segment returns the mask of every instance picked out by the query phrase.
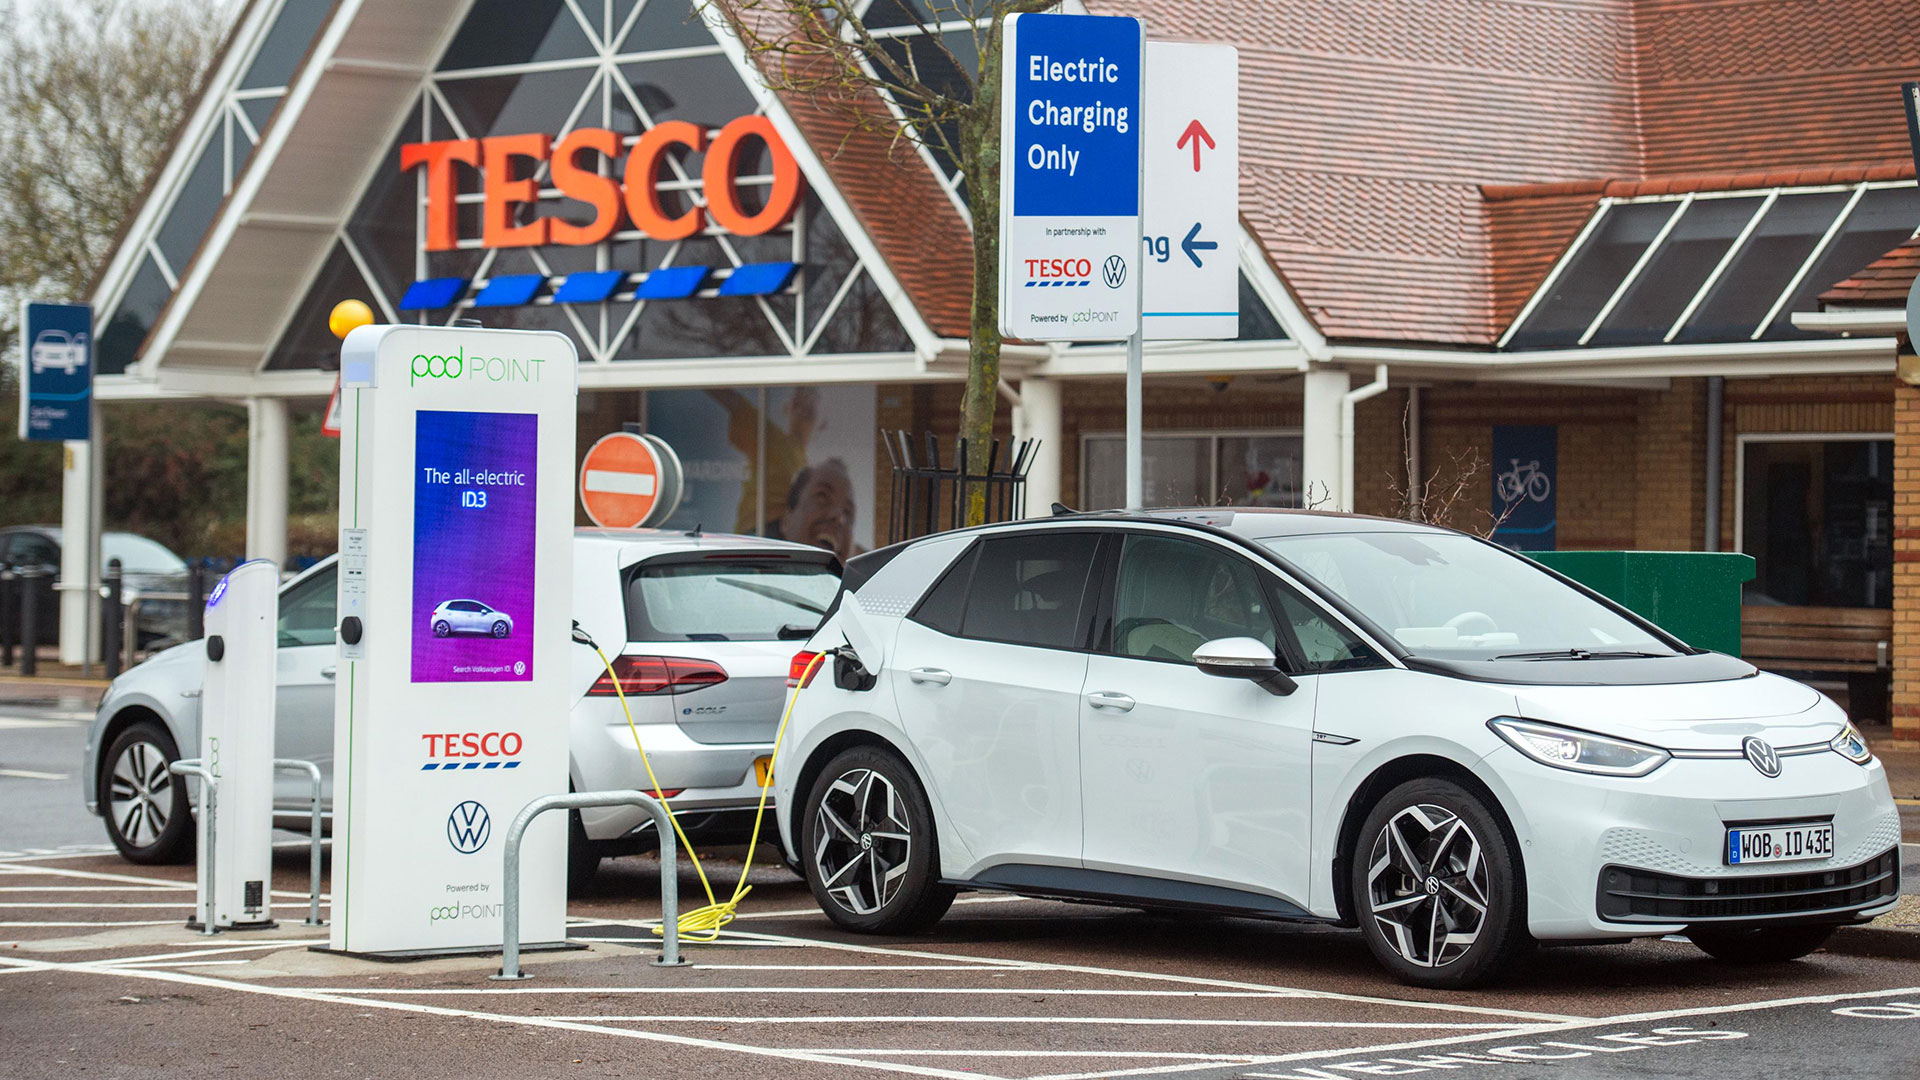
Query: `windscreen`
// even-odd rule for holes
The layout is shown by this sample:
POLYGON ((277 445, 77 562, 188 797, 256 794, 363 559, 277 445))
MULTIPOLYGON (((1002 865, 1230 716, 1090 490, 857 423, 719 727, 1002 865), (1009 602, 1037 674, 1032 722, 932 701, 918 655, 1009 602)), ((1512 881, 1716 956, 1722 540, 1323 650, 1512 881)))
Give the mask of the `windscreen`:
POLYGON ((123 570, 129 572, 163 574, 186 573, 186 566, 182 559, 156 541, 134 534, 114 532, 102 534, 101 541, 103 562, 118 558, 121 562, 123 570))
POLYGON ((689 562, 643 563, 632 572, 626 594, 630 641, 729 641, 772 640, 802 637, 820 622, 839 589, 839 578, 830 565, 809 560, 724 558, 689 562))
POLYGON ((1560 581, 1526 559, 1466 536, 1438 533, 1383 532, 1275 537, 1259 541, 1300 571, 1316 579, 1398 641, 1410 654, 1442 660, 1571 659, 1678 655, 1643 628, 1560 581))

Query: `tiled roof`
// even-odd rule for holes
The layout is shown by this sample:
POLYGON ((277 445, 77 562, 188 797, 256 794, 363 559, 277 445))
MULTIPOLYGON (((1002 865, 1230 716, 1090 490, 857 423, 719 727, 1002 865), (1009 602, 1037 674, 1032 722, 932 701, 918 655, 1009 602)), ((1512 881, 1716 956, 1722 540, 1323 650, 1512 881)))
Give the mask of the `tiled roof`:
POLYGON ((1874 307, 1903 307, 1916 276, 1920 276, 1920 237, 1906 241, 1820 295, 1823 305, 1874 307))
MULTIPOLYGON (((1590 0, 1578 5, 1479 0, 1089 0, 1095 13, 1141 15, 1154 38, 1233 43, 1241 57, 1241 201, 1243 218, 1317 325, 1332 338, 1474 344, 1491 343, 1569 243, 1600 197, 1897 179, 1913 175, 1896 90, 1920 48, 1920 0, 1590 0)), ((965 335, 970 294, 966 224, 916 157, 850 127, 843 113, 788 97, 788 107, 919 309, 941 335, 965 335)))
MULTIPOLYGON (((968 224, 912 144, 883 134, 893 121, 879 95, 871 90, 810 94, 778 91, 784 106, 908 296, 911 303, 937 336, 967 338, 970 328, 972 235, 968 224)), ((804 79, 806 60, 787 58, 787 74, 804 79)), ((775 17, 765 8, 742 12, 747 19, 766 20, 775 17)), ((763 70, 771 71, 780 60, 769 55, 761 60, 763 70)))

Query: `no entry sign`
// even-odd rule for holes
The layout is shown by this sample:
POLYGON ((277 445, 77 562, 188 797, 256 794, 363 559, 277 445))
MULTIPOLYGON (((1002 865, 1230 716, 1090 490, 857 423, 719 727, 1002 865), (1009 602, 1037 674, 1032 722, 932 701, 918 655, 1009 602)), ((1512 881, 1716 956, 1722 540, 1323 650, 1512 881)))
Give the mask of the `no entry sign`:
POLYGON ((680 463, 672 448, 656 437, 623 432, 604 436, 589 449, 581 465, 579 488, 581 502, 591 521, 605 528, 633 528, 654 525, 670 516, 678 504, 683 484, 680 463))

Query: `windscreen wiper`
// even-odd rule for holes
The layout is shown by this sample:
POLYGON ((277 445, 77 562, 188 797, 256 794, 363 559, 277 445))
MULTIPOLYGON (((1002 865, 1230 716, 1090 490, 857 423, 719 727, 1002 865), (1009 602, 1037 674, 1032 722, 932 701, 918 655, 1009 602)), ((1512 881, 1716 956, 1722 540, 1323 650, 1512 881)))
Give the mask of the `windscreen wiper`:
POLYGON ((1493 660, 1579 660, 1633 658, 1654 658, 1666 656, 1670 654, 1630 650, 1591 650, 1575 647, 1565 649, 1503 654, 1492 657, 1493 660))
POLYGON ((751 581, 722 577, 716 579, 720 583, 784 603, 816 615, 825 616, 826 609, 808 598, 788 590, 751 581))

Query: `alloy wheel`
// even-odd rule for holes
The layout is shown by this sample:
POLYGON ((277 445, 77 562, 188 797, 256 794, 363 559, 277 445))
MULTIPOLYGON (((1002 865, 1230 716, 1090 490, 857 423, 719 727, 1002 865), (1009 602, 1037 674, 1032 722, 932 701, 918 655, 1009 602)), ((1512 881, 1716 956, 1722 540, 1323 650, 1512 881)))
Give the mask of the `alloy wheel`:
POLYGON ((157 842, 168 825, 173 797, 173 777, 168 771, 168 763, 162 751, 152 743, 142 741, 129 744, 114 765, 109 782, 109 807, 116 829, 125 840, 137 847, 148 847, 157 842))
POLYGON ((1438 969, 1461 958, 1479 938, 1490 905, 1489 870, 1479 839, 1460 816, 1435 804, 1408 805, 1388 820, 1371 847, 1367 880, 1370 913, 1389 945, 1410 964, 1438 969))
POLYGON ((880 911, 897 893, 908 872, 912 849, 912 824, 904 801, 892 782, 877 771, 861 768, 844 773, 830 785, 818 808, 813 859, 824 891, 845 909, 861 916, 880 911))

